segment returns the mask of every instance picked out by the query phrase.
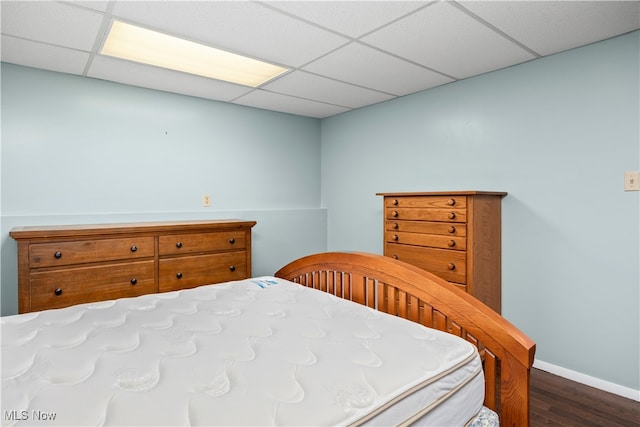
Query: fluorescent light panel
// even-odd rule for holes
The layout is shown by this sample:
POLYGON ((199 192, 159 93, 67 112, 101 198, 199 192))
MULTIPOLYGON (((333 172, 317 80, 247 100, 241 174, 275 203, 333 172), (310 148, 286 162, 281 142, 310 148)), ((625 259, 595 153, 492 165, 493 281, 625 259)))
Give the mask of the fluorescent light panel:
POLYGON ((289 70, 282 67, 179 38, 118 21, 113 21, 110 31, 101 50, 101 54, 160 67, 253 87, 257 87, 289 70))

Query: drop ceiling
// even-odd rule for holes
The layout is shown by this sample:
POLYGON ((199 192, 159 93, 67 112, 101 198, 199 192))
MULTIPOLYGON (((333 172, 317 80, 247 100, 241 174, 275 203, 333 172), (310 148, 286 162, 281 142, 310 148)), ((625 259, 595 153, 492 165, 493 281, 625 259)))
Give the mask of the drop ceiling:
POLYGON ((1 61, 37 68, 298 115, 323 118, 532 60, 640 29, 640 1, 158 1, 1 1, 1 61), (113 19, 123 21, 288 67, 289 72, 257 89, 102 56, 99 51, 113 19))

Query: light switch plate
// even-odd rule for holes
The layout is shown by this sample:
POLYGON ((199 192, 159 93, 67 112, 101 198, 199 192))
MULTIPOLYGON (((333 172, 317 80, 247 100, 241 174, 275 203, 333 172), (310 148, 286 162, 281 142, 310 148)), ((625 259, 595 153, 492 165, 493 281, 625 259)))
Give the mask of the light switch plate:
POLYGON ((624 175, 625 182, 624 185, 624 191, 640 191, 640 171, 627 171, 624 175))

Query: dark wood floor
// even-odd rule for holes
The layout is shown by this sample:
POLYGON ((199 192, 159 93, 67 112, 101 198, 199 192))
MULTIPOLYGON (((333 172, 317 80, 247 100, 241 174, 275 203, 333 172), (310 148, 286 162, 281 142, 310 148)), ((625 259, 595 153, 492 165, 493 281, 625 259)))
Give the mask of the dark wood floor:
POLYGON ((575 426, 585 427, 596 426, 609 426, 613 427, 626 426, 640 427, 640 402, 615 395, 578 383, 559 377, 537 369, 532 369, 531 378, 531 427, 548 426, 560 426, 564 427, 575 426))

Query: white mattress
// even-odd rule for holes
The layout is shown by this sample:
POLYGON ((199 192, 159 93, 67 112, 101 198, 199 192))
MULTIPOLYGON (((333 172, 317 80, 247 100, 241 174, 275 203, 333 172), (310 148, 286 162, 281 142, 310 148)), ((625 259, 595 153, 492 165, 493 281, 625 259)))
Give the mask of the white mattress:
POLYGON ((418 421, 425 425, 464 425, 480 411, 484 396, 484 384, 479 356, 472 345, 456 337, 279 279, 265 277, 168 293, 77 306, 1 318, 2 371, 2 425, 183 425, 346 425, 362 423, 369 425, 396 425, 418 421))

